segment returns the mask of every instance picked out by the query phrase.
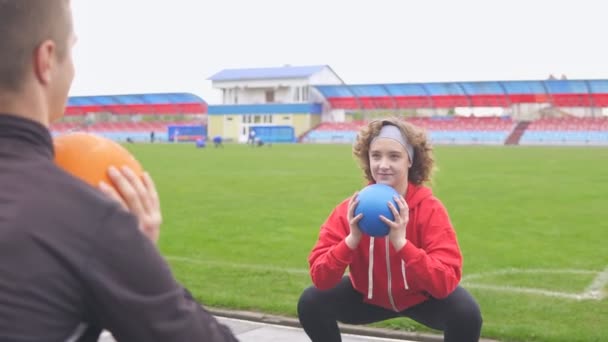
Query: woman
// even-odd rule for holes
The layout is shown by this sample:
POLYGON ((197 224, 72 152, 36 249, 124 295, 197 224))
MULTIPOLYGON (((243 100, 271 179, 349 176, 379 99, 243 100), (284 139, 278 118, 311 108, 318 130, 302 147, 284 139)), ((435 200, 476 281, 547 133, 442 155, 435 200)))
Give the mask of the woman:
POLYGON ((387 237, 375 238, 362 233, 358 226, 363 214, 353 215, 357 204, 357 193, 337 206, 322 226, 318 241, 309 255, 310 272, 314 285, 303 291, 298 304, 299 321, 313 342, 342 341, 337 323, 366 324, 398 317, 408 317, 428 327, 443 331, 445 340, 462 342, 479 340, 482 320, 478 305, 471 295, 459 285, 462 269, 462 255, 446 209, 423 183, 430 180, 434 162, 431 148, 424 133, 415 126, 397 118, 371 122, 360 131, 353 149, 354 156, 358 159, 367 181, 392 186, 401 196, 395 199, 397 208, 391 203, 387 203, 395 217, 394 221, 380 217, 390 228, 387 237), (348 266, 350 276, 343 276, 348 266))

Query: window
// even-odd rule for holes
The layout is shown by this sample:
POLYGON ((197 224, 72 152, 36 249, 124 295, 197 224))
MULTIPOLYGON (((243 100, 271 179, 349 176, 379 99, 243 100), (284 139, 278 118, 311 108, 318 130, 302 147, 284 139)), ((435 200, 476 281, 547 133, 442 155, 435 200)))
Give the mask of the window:
POLYGON ((259 115, 255 115, 254 118, 254 123, 259 124, 257 123, 261 123, 261 116, 259 115))
POLYGON ((275 94, 273 90, 269 90, 265 92, 265 95, 266 103, 273 103, 275 100, 275 94))
POLYGON ((295 102, 299 102, 300 97, 299 96, 299 89, 301 88, 297 87, 295 87, 293 88, 294 96, 294 100, 295 102))
POLYGON ((263 122, 266 123, 272 123, 272 115, 270 114, 268 114, 263 116, 263 122))

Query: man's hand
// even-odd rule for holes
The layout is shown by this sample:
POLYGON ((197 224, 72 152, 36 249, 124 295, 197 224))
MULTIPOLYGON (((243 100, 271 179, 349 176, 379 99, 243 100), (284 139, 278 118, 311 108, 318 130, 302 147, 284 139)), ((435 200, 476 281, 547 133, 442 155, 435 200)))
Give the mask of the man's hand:
POLYGON ((113 167, 109 167, 108 174, 113 183, 114 187, 102 182, 99 184, 99 188, 109 196, 121 204, 124 209, 131 212, 138 218, 140 229, 155 245, 159 239, 160 229, 162 218, 159 200, 155 185, 149 174, 145 172, 141 178, 136 175, 131 169, 125 166, 120 169, 113 167))

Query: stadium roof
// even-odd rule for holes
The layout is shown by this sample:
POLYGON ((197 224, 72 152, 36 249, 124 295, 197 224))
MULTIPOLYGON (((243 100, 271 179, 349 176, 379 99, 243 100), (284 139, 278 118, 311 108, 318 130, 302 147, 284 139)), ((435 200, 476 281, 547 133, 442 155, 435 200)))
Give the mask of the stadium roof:
POLYGON ((557 106, 565 106, 603 107, 608 106, 608 80, 544 80, 542 81, 504 81, 415 83, 339 85, 323 85, 314 87, 330 102, 333 108, 352 109, 375 109, 451 107, 500 106, 508 106, 518 103, 552 103, 557 106))
POLYGON ((209 78, 209 80, 216 81, 231 81, 242 80, 265 79, 303 78, 309 77, 327 67, 327 65, 316 65, 314 66, 288 66, 269 68, 258 68, 236 69, 225 69, 215 74, 209 78))
POLYGON ((159 93, 155 94, 137 94, 115 95, 85 96, 79 96, 69 97, 65 115, 82 115, 91 112, 108 112, 116 114, 168 114, 191 113, 206 113, 207 109, 207 104, 203 99, 193 94, 187 93, 159 93))
POLYGON ((272 103, 266 104, 258 104, 224 105, 214 105, 208 107, 208 115, 244 114, 246 115, 251 114, 283 114, 287 113, 294 114, 322 114, 322 105, 319 103, 296 103, 292 104, 272 103))

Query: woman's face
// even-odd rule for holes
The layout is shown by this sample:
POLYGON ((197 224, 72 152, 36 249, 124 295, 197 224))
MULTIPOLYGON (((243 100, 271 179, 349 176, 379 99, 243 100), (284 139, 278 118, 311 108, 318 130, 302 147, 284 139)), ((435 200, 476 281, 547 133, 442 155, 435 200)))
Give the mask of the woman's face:
POLYGON ((407 188, 408 178, 408 171, 410 164, 409 157, 405 148, 398 142, 389 138, 378 138, 373 141, 370 146, 369 153, 370 168, 372 176, 376 183, 385 184, 395 188, 400 194, 404 194, 407 188))

